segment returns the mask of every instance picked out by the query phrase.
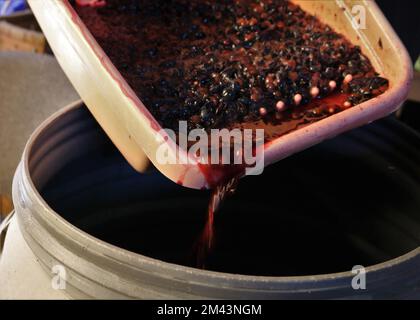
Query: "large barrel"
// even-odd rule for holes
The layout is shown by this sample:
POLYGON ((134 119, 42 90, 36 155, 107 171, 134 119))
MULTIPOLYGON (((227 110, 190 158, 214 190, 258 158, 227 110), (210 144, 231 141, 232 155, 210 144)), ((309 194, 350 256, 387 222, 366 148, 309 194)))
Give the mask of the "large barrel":
POLYGON ((209 254, 205 271, 195 267, 194 246, 204 225, 209 194, 205 191, 189 190, 173 183, 158 172, 138 173, 129 166, 82 104, 76 103, 55 114, 36 130, 28 142, 14 180, 13 193, 15 211, 2 226, 0 241, 0 298, 133 298, 142 299, 165 298, 301 299, 320 298, 420 298, 420 276, 420 167, 420 140, 417 135, 393 119, 387 119, 346 134, 289 158, 267 169, 263 176, 246 178, 241 181, 237 194, 229 199, 216 217, 216 240, 214 251, 209 254))

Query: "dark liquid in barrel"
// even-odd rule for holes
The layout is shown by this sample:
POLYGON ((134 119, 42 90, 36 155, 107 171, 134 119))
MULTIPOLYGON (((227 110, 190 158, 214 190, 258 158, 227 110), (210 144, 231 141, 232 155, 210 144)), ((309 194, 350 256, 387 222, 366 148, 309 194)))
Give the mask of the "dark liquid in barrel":
MULTIPOLYGON (((416 197, 420 192, 416 162, 418 158, 412 148, 401 149, 401 141, 416 143, 419 139, 410 132, 389 122, 380 121, 361 129, 355 130, 323 143, 266 168, 263 175, 243 178, 235 193, 227 198, 214 216, 213 243, 204 260, 205 269, 220 272, 265 276, 291 276, 321 274, 351 270, 355 264, 368 266, 397 257, 419 246, 418 234, 420 199, 416 197), (390 157, 396 149, 401 151, 399 158, 390 157)), ((59 215, 88 234, 125 250, 174 264, 193 267, 197 267, 197 254, 192 250, 207 222, 210 192, 190 189, 175 184, 159 173, 140 174, 133 169, 98 127, 98 143, 84 155, 65 166, 40 191, 43 198, 59 215)), ((92 118, 91 125, 99 127, 92 118)), ((86 109, 86 118, 92 117, 86 109)))

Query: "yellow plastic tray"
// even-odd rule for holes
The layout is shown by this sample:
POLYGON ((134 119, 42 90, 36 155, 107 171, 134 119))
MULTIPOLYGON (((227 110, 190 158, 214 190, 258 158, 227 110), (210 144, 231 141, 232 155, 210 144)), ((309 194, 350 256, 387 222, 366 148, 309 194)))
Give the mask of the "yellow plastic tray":
MULTIPOLYGON (((206 176, 197 164, 161 165, 156 159, 156 151, 159 145, 156 134, 160 126, 114 66, 73 9, 67 0, 29 0, 30 5, 54 52, 62 68, 94 116, 124 156, 137 171, 144 171, 149 165, 149 159, 162 173, 175 182, 182 180, 184 186, 200 189, 209 187, 206 176)), ((412 64, 406 50, 374 1, 334 0, 294 0, 306 11, 315 15, 362 48, 363 53, 370 58, 377 71, 390 80, 390 89, 384 94, 345 111, 278 138, 265 146, 265 166, 269 165, 324 140, 387 115, 396 110, 406 98, 412 76, 412 64), (354 17, 360 14, 358 5, 363 7, 366 14, 366 29, 354 28, 354 17)), ((173 141, 168 141, 172 150, 176 150, 173 141)))

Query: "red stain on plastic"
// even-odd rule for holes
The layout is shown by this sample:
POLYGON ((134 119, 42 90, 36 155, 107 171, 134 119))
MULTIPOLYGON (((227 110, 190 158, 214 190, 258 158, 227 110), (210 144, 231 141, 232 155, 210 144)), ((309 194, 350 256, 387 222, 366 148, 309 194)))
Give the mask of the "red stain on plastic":
POLYGON ((76 0, 77 5, 82 6, 98 7, 102 7, 106 5, 106 0, 76 0))

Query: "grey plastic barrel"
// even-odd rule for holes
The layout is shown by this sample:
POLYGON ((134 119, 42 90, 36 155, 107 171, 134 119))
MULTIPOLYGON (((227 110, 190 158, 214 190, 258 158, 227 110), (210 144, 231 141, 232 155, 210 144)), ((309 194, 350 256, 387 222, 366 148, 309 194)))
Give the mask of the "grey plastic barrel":
POLYGON ((84 153, 96 151, 100 154, 107 138, 80 102, 56 113, 38 128, 28 142, 14 180, 13 197, 16 212, 2 227, 0 266, 0 298, 43 298, 62 299, 92 298, 179 299, 221 298, 232 299, 299 299, 390 298, 419 297, 420 277, 420 248, 395 259, 366 268, 367 290, 356 290, 351 286, 355 275, 350 271, 341 273, 287 277, 248 276, 235 274, 206 271, 165 262, 119 248, 89 235, 68 222, 59 213, 54 211, 41 196, 41 190, 68 164, 80 158, 84 153))

